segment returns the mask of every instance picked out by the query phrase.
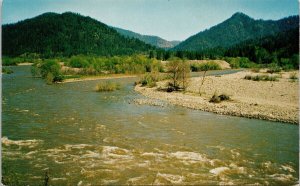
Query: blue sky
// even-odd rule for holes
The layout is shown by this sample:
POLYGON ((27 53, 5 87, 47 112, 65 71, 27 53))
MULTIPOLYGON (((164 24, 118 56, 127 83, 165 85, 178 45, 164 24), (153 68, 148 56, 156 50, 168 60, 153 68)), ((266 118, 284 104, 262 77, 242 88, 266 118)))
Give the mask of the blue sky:
POLYGON ((143 34, 152 35, 156 35, 168 40, 183 40, 199 32, 217 24, 228 18, 236 12, 242 12, 256 19, 271 19, 275 20, 292 15, 298 14, 298 0, 4 0, 2 3, 2 24, 12 23, 39 15, 46 12, 55 12, 60 13, 68 11, 76 12, 86 16, 92 17, 106 24, 134 31, 143 34))

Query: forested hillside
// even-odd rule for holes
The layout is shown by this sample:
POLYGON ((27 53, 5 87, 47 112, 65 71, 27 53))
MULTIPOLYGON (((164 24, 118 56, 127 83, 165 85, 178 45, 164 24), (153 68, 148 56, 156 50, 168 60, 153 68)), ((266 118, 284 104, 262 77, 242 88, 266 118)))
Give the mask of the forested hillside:
POLYGON ((130 55, 134 53, 147 53, 147 51, 155 48, 137 39, 124 37, 112 28, 94 19, 74 13, 67 12, 62 14, 52 13, 46 13, 39 16, 12 24, 4 25, 2 26, 3 50, 3 55, 10 56, 16 56, 25 53, 37 53, 44 57, 63 56, 68 56, 80 54, 90 55, 91 54, 104 56, 123 55, 130 55))
POLYGON ((145 35, 140 34, 127 30, 119 28, 114 27, 114 30, 115 28, 117 32, 127 37, 131 38, 135 38, 140 40, 144 42, 153 46, 161 48, 166 49, 172 48, 180 43, 180 41, 168 41, 157 36, 145 35))
POLYGON ((221 23, 207 30, 200 32, 177 45, 174 49, 175 50, 199 51, 217 47, 228 47, 250 39, 255 39, 264 37, 269 35, 273 35, 279 32, 281 32, 298 27, 299 23, 299 16, 293 16, 276 21, 272 21, 256 20, 242 13, 235 13, 232 17, 221 23))

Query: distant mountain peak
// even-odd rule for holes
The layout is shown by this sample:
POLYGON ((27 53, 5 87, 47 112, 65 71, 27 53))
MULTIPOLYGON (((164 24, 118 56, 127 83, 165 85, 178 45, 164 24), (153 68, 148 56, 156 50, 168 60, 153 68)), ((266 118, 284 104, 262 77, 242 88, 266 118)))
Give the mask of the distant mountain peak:
POLYGON ((249 16, 241 12, 237 12, 233 14, 230 19, 234 18, 235 19, 252 19, 252 20, 254 19, 249 16))
POLYGON ((295 28, 299 26, 299 16, 292 16, 275 21, 271 20, 256 20, 241 12, 237 12, 228 19, 221 23, 206 30, 200 32, 190 37, 173 48, 173 50, 182 50, 199 51, 220 46, 225 48, 249 39, 254 39, 270 35, 273 35, 280 32, 295 28))
POLYGON ((232 17, 239 16, 244 16, 249 17, 249 16, 242 12, 237 12, 233 14, 232 17))
POLYGON ((137 53, 144 53, 155 48, 137 39, 129 39, 119 34, 113 29, 101 22, 87 16, 83 16, 77 13, 66 12, 61 14, 53 13, 45 13, 41 15, 12 24, 2 25, 2 34, 3 38, 2 42, 3 50, 3 54, 9 56, 17 56, 29 52, 36 53, 50 57, 58 55, 63 56, 68 56, 82 54, 89 54, 102 56, 125 55, 129 55, 137 53))

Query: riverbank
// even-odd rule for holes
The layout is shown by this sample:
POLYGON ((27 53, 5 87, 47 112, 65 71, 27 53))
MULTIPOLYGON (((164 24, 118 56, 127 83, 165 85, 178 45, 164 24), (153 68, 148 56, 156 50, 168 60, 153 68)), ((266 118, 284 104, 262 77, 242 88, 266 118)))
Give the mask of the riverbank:
MULTIPOLYGON (((298 104, 299 102, 299 88, 298 81, 292 82, 289 78, 291 73, 297 73, 299 76, 298 72, 285 72, 278 75, 279 76, 278 81, 255 81, 243 79, 247 75, 256 75, 258 74, 248 71, 244 71, 233 74, 218 76, 211 76, 207 77, 201 91, 203 95, 199 96, 199 86, 201 83, 202 77, 191 78, 190 84, 185 93, 177 92, 168 93, 163 91, 158 91, 157 87, 151 88, 145 88, 138 85, 134 89, 147 97, 163 100, 175 105, 178 105, 194 109, 228 115, 276 121, 298 124, 299 122, 299 116, 298 118, 299 108, 298 104), (218 103, 210 103, 209 100, 215 94, 213 93, 225 94, 229 95, 231 100, 218 103)), ((158 87, 163 87, 167 82, 157 82, 158 87)))
POLYGON ((30 66, 34 64, 30 62, 25 62, 17 64, 19 66, 30 66))
POLYGON ((74 78, 66 79, 62 82, 60 83, 69 83, 73 82, 88 81, 94 80, 107 79, 111 79, 128 78, 137 77, 137 75, 128 75, 114 74, 110 74, 112 75, 102 76, 85 76, 77 78, 74 78))

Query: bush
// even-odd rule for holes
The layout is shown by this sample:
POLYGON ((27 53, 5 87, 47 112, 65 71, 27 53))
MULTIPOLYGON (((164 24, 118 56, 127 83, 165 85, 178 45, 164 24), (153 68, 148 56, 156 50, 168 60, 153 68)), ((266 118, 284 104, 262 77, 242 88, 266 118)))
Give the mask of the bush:
POLYGON ((14 72, 9 68, 5 67, 2 67, 2 73, 6 74, 10 74, 14 72))
POLYGON ((247 80, 260 81, 278 81, 279 76, 275 76, 263 75, 258 75, 250 76, 252 75, 247 75, 243 78, 247 80))
POLYGON ((248 59, 249 58, 243 57, 225 57, 224 60, 230 64, 231 68, 254 68, 258 65, 256 64, 248 59))
POLYGON ((299 67, 299 55, 296 54, 294 55, 289 58, 281 58, 280 61, 279 65, 284 69, 282 70, 287 70, 285 71, 289 70, 298 69, 299 67))
POLYGON ((119 90, 120 88, 120 84, 118 84, 114 82, 109 81, 105 81, 100 83, 96 86, 96 91, 99 92, 108 91, 112 91, 119 90))
POLYGON ((216 103, 220 103, 222 101, 230 100, 230 97, 228 95, 224 94, 218 95, 215 93, 214 94, 210 100, 209 102, 216 103))
POLYGON ((294 72, 289 75, 289 79, 294 80, 294 81, 298 79, 297 74, 298 73, 294 72))
POLYGON ((153 73, 147 73, 144 75, 142 77, 140 80, 141 81, 135 82, 135 85, 140 83, 143 85, 141 86, 146 86, 151 88, 156 86, 156 82, 164 80, 168 78, 167 76, 160 74, 156 72, 151 72, 153 73))
POLYGON ((281 72, 281 68, 278 66, 276 65, 278 64, 270 64, 269 66, 269 70, 268 68, 267 72, 272 74, 275 73, 281 72))
POLYGON ((85 68, 89 66, 88 60, 83 56, 72 56, 68 64, 68 66, 75 68, 85 68))
POLYGON ((63 80, 63 76, 61 72, 61 68, 58 62, 54 60, 45 60, 39 67, 40 73, 43 79, 46 79, 47 84, 52 84, 54 82, 58 82, 63 80))
POLYGON ((15 66, 19 64, 20 63, 24 62, 24 59, 19 57, 15 58, 7 57, 3 57, 2 60, 2 66, 15 66))
POLYGON ((147 75, 144 75, 140 81, 140 84, 141 82, 142 86, 154 87, 156 86, 156 82, 157 80, 155 76, 154 78, 154 76, 150 74, 145 74, 147 75))
POLYGON ((202 63, 195 63, 191 64, 191 71, 195 72, 196 70, 196 72, 201 71, 216 70, 221 70, 221 68, 219 64, 213 61, 208 61, 210 62, 202 63))

